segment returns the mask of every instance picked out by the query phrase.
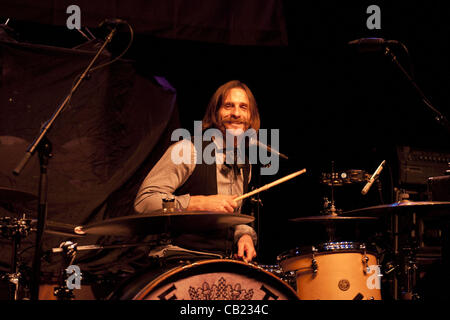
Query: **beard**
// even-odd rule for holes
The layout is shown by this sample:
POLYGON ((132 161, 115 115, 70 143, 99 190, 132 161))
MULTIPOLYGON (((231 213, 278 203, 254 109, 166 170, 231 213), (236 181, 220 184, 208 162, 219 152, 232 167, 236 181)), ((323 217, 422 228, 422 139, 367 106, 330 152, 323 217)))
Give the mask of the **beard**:
POLYGON ((250 126, 249 122, 245 119, 232 119, 229 117, 224 118, 220 119, 219 126, 219 130, 223 132, 225 134, 228 132, 234 136, 238 136, 244 133, 250 126), (242 125, 242 128, 235 128, 237 129, 232 128, 228 128, 225 126, 229 125, 233 125, 234 124, 242 125))
POLYGON ((245 119, 230 119, 230 117, 226 117, 221 119, 219 123, 218 129, 222 132, 225 143, 227 147, 232 145, 235 148, 240 147, 241 143, 243 142, 242 138, 250 127, 250 123, 245 119), (242 126, 239 128, 226 128, 231 124, 238 124, 242 126))

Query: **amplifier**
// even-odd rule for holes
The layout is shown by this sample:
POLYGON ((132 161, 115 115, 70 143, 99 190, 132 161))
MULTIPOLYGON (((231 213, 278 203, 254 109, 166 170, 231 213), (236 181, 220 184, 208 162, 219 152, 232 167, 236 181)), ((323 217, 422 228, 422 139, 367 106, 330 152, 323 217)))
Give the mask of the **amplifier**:
POLYGON ((397 149, 397 153, 399 164, 399 181, 400 185, 411 184, 427 185, 429 177, 444 176, 449 171, 450 157, 450 152, 440 152, 414 148, 407 146, 399 146, 397 149))
POLYGON ((428 196, 430 201, 450 201, 450 175, 447 176, 431 177, 428 180, 428 196))

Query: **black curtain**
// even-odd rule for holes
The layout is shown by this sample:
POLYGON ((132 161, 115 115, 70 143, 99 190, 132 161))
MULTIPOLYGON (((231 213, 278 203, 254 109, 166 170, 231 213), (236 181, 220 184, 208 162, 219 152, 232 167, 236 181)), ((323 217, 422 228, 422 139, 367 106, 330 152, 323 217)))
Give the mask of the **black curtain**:
MULTIPOLYGON (((170 132, 179 125, 175 90, 164 78, 141 75, 135 69, 132 62, 121 60, 91 73, 74 94, 63 112, 57 119, 48 136, 54 148, 48 169, 48 221, 80 225, 119 216, 134 214, 133 201, 142 180, 170 142, 170 132)), ((0 187, 18 190, 38 195, 39 165, 37 152, 19 176, 14 176, 12 171, 23 156, 27 147, 37 135, 42 124, 49 118, 69 92, 77 77, 88 65, 98 48, 98 44, 94 42, 84 45, 82 49, 67 49, 18 43, 6 40, 4 35, 0 47, 0 187)), ((121 268, 138 256, 126 250, 105 250, 92 252, 79 252, 79 262, 86 261, 81 269, 87 270, 90 262, 93 269, 101 268, 104 273, 109 267, 120 264, 121 268)), ((72 240, 80 244, 110 244, 124 239, 97 237, 73 238, 47 233, 44 237, 44 251, 58 246, 63 241, 72 240)), ((1 216, 19 217, 25 212, 29 218, 37 219, 37 202, 20 203, 3 199, 1 206, 1 216)), ((33 252, 34 232, 23 240, 21 247, 23 262, 30 265, 33 252)), ((9 270, 10 242, 2 238, 0 260, 2 269, 9 270)), ((58 258, 50 254, 43 263, 43 272, 53 272, 62 266, 52 258, 58 258)), ((95 65, 110 61, 110 54, 106 51, 95 65)), ((126 239, 140 241, 144 239, 126 239)))
POLYGON ((103 19, 120 18, 129 22, 137 33, 146 34, 161 38, 200 41, 238 45, 265 45, 272 46, 287 45, 287 35, 284 18, 282 0, 234 0, 222 1, 200 0, 131 0, 127 1, 113 0, 44 0, 39 1, 25 0, 18 1, 2 0, 0 4, 0 17, 10 18, 16 20, 31 21, 43 24, 59 26, 66 26, 66 20, 71 16, 66 11, 69 6, 76 5, 80 8, 82 27, 96 28, 103 19))

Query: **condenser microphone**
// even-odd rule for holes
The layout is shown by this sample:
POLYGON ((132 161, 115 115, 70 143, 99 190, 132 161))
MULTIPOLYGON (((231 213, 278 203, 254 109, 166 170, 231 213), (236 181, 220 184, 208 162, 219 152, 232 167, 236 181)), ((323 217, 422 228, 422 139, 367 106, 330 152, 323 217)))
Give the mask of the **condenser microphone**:
POLYGON ((366 195, 374 182, 375 182, 381 172, 382 171, 386 161, 384 159, 382 162, 370 178, 366 185, 364 187, 361 192, 362 195, 366 195))
POLYGON ((384 48, 390 45, 400 44, 397 40, 386 40, 382 38, 360 38, 362 39, 353 40, 348 42, 349 46, 353 47, 360 52, 373 52, 377 51, 384 50, 384 48))
POLYGON ((106 19, 102 21, 99 25, 99 27, 103 27, 104 25, 109 26, 116 26, 122 24, 126 24, 128 23, 124 20, 116 18, 117 19, 106 19))
POLYGON ((255 137, 251 137, 249 143, 250 145, 254 146, 256 145, 268 151, 268 152, 273 153, 287 160, 288 160, 288 157, 285 155, 267 145, 263 143, 256 138, 255 137))

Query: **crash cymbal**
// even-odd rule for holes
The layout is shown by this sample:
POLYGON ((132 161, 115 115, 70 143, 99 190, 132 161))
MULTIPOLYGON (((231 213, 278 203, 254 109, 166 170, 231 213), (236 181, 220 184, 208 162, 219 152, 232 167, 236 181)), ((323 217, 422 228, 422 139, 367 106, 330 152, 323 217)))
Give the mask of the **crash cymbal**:
POLYGON ((115 218, 99 222, 84 226, 79 226, 75 228, 75 233, 79 234, 96 235, 130 236, 156 234, 168 232, 206 232, 212 230, 225 228, 240 224, 246 224, 251 222, 255 219, 251 216, 234 213, 196 211, 189 211, 163 212, 162 210, 146 214, 141 214, 115 218))
POLYGON ((349 216, 353 216, 361 214, 372 216, 378 216, 386 214, 398 213, 405 212, 421 212, 432 215, 435 211, 437 215, 438 214, 450 214, 450 202, 426 201, 415 201, 403 200, 391 204, 381 205, 357 209, 342 213, 349 216))
POLYGON ((353 217, 337 215, 319 215, 315 216, 310 216, 291 219, 288 221, 297 222, 346 222, 367 221, 375 220, 378 218, 376 217, 353 217))
POLYGON ((37 201, 37 196, 27 192, 15 189, 10 188, 0 187, 0 202, 9 203, 23 203, 33 201, 37 201))

